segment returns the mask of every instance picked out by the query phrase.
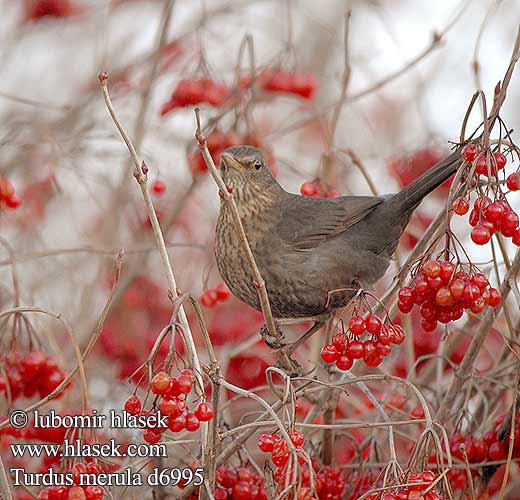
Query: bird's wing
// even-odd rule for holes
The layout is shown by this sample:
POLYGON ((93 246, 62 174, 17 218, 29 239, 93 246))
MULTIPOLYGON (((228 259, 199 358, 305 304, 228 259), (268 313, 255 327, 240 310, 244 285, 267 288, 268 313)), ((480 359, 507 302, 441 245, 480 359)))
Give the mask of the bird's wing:
POLYGON ((381 197, 347 196, 328 199, 314 198, 295 195, 291 195, 284 198, 280 208, 279 218, 276 229, 278 237, 289 247, 295 250, 310 250, 342 233, 364 218, 384 201, 381 197))

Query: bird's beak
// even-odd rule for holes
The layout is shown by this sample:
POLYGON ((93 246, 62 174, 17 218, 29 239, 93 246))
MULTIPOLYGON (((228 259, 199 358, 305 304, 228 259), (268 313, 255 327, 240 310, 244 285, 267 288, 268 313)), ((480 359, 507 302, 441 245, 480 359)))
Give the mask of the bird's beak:
POLYGON ((239 172, 243 172, 244 168, 241 163, 238 162, 231 154, 227 153, 223 153, 221 156, 221 160, 225 165, 225 166, 229 168, 233 168, 239 172))

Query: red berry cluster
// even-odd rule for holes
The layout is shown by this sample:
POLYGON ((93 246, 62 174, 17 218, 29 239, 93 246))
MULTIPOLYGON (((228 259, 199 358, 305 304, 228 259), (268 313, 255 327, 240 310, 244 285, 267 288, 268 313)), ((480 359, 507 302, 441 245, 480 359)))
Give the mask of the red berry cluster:
POLYGON ((199 299, 201 304, 206 307, 210 308, 215 306, 219 302, 227 301, 230 297, 231 293, 229 289, 225 283, 220 283, 214 288, 205 290, 199 299))
MULTIPOLYGON (((241 143, 239 136, 235 133, 231 131, 225 133, 218 130, 215 130, 209 134, 206 139, 208 149, 217 167, 220 162, 220 156, 227 148, 235 146, 241 143)), ((200 151, 196 150, 188 158, 189 167, 192 175, 202 174, 207 172, 207 167, 200 151)))
POLYGON ((41 399, 46 396, 62 383, 66 376, 66 372, 61 369, 54 358, 39 351, 34 351, 22 356, 17 353, 0 357, 0 365, 4 364, 5 376, 0 373, 0 394, 5 394, 5 397, 10 397, 12 401, 21 398, 30 398, 38 394, 41 399))
MULTIPOLYGON (((313 100, 319 85, 316 75, 312 73, 294 72, 290 72, 278 69, 266 69, 257 76, 256 81, 259 85, 261 89, 267 92, 278 93, 286 93, 296 95, 308 100, 313 100)), ((252 81, 250 76, 245 75, 241 77, 239 84, 240 88, 245 88, 251 85, 252 81)))
MULTIPOLYGON (((511 237, 514 244, 520 245, 519 216, 510 206, 505 198, 494 201, 485 196, 480 196, 475 200, 474 205, 469 217, 469 223, 473 228, 471 232, 471 238, 475 244, 482 245, 487 244, 495 232, 499 232, 505 237, 511 237)), ((463 215, 469 211, 470 203, 468 199, 464 197, 459 197, 454 200, 452 208, 457 215, 463 215)))
MULTIPOLYGON (((498 462, 506 460, 508 451, 507 444, 509 433, 503 441, 497 436, 506 416, 503 415, 496 419, 494 428, 484 433, 482 437, 465 436, 459 433, 455 434, 449 438, 450 451, 453 459, 458 462, 465 463, 464 451, 469 463, 477 464, 487 462, 498 462)), ((467 474, 465 469, 451 469, 448 473, 448 478, 454 490, 462 489, 466 486, 467 474)), ((515 438, 512 457, 514 460, 520 458, 520 442, 515 438)), ((516 437, 520 432, 520 416, 516 414, 514 431, 516 437)), ((478 468, 470 468, 474 477, 478 475, 478 468)), ((435 460, 435 457, 430 457, 431 462, 435 460)))
MULTIPOLYGON (((343 496, 347 483, 347 477, 339 468, 327 466, 319 466, 315 460, 311 458, 311 462, 314 473, 314 483, 316 496, 311 496, 311 475, 309 469, 308 463, 303 457, 303 445, 305 440, 303 434, 297 430, 293 430, 289 434, 292 442, 296 448, 301 468, 300 488, 298 492, 298 498, 303 500, 340 500, 343 496)), ((273 463, 277 468, 274 475, 275 480, 283 489, 288 470, 289 449, 285 440, 279 436, 275 434, 266 433, 261 435, 258 441, 258 445, 261 451, 271 454, 271 459, 273 463)))
POLYGON ((499 291, 489 286, 488 279, 481 273, 470 274, 463 270, 456 272, 456 265, 448 261, 431 260, 424 263, 415 277, 412 286, 407 286, 400 288, 398 306, 401 312, 406 313, 410 312, 415 305, 420 305, 421 326, 425 332, 434 332, 438 322, 445 324, 459 319, 463 316, 464 309, 468 309, 475 314, 479 314, 486 306, 495 307, 501 302, 501 296, 499 291))
POLYGON ((164 116, 174 109, 204 103, 214 106, 220 106, 229 95, 229 89, 223 84, 211 79, 198 79, 196 80, 182 80, 178 82, 169 100, 161 106, 160 116, 164 116))
MULTIPOLYGON (((393 158, 387 164, 390 171, 397 180, 399 184, 400 188, 407 186, 419 176, 431 168, 445 156, 442 152, 431 148, 423 148, 410 154, 393 158)), ((445 193, 450 189, 451 179, 448 179, 441 185, 440 190, 445 193)))
POLYGON ((76 463, 72 469, 74 481, 74 486, 51 486, 44 489, 40 492, 37 498, 39 500, 102 500, 104 497, 104 490, 99 486, 94 485, 88 486, 79 486, 81 476, 85 474, 98 474, 102 471, 95 463, 76 463))
POLYGON ((444 497, 432 490, 425 493, 424 492, 436 479, 436 474, 430 470, 426 470, 420 473, 414 473, 409 476, 407 481, 408 485, 384 492, 372 493, 365 497, 366 500, 440 500, 444 500, 444 497))
MULTIPOLYGON (((469 216, 469 222, 472 227, 471 236, 472 241, 479 245, 485 245, 497 231, 505 237, 512 238, 513 243, 520 246, 519 215, 511 208, 499 183, 492 199, 487 196, 479 196, 475 201, 469 216)), ((484 151, 478 143, 469 143, 462 151, 462 156, 469 166, 470 172, 474 167, 474 172, 478 175, 494 178, 498 178, 499 171, 503 170, 507 162, 506 157, 499 150, 492 153, 484 151)), ((455 214, 460 215, 466 214, 470 208, 470 199, 465 196, 460 196, 454 200, 452 207, 455 214)), ((520 190, 520 173, 516 172, 507 177, 506 182, 507 187, 512 191, 520 190)))
POLYGON ((354 360, 362 359, 367 366, 376 367, 382 362, 383 358, 391 353, 391 344, 400 345, 404 340, 404 332, 400 325, 386 324, 376 315, 370 314, 365 317, 359 316, 353 316, 349 322, 349 329, 350 335, 346 333, 339 333, 334 336, 331 343, 324 346, 321 352, 321 359, 327 363, 335 363, 337 368, 341 370, 348 370, 353 366, 354 360), (369 339, 360 341, 359 337, 365 333, 369 334, 369 339))
POLYGON ((323 190, 320 182, 315 180, 316 181, 308 181, 303 183, 300 187, 300 193, 304 196, 316 197, 331 198, 336 197, 340 195, 340 193, 336 191, 327 191, 323 190))
POLYGON ((496 175, 498 171, 504 169, 507 162, 506 158, 499 150, 488 155, 478 143, 469 143, 461 152, 462 157, 468 162, 475 163, 475 172, 478 174, 490 177, 496 175))
POLYGON ((12 184, 8 179, 0 177, 0 210, 4 205, 9 208, 16 209, 21 203, 21 199, 16 196, 15 190, 12 184))
POLYGON ((236 469, 230 466, 222 465, 216 470, 216 486, 213 495, 216 500, 267 500, 267 496, 265 488, 264 480, 259 474, 244 467, 240 467, 236 469))
MULTIPOLYGON (((279 468, 284 466, 288 461, 290 452, 286 440, 275 434, 266 433, 259 436, 258 445, 261 451, 268 453, 271 453, 271 459, 274 465, 279 468)), ((294 429, 289 434, 290 437, 293 444, 296 448, 297 452, 304 452, 302 447, 305 441, 304 435, 298 430, 294 429)))
POLYGON ((187 396, 192 391, 194 378, 192 370, 186 369, 181 371, 179 377, 172 377, 163 371, 156 373, 151 381, 150 388, 153 394, 157 395, 151 411, 143 410, 141 400, 135 395, 129 397, 124 406, 125 411, 132 415, 149 415, 158 410, 162 415, 168 415, 167 428, 154 427, 145 429, 143 437, 146 442, 153 444, 160 441, 162 433, 169 429, 175 433, 185 430, 192 432, 198 431, 201 422, 211 421, 216 413, 210 402, 200 402, 194 412, 187 411, 187 396))
POLYGON ((71 0, 24 0, 24 12, 26 20, 35 21, 44 17, 49 17, 62 18, 69 17, 75 13, 77 9, 73 4, 71 0))

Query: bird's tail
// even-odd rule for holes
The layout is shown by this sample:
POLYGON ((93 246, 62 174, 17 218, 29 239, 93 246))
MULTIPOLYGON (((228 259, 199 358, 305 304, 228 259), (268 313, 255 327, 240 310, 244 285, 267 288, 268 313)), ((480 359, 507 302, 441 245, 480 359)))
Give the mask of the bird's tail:
POLYGON ((436 164, 407 186, 397 193, 389 200, 388 205, 392 205, 397 213, 395 215, 403 215, 411 213, 427 195, 451 176, 455 173, 458 167, 461 162, 460 149, 458 149, 436 164))

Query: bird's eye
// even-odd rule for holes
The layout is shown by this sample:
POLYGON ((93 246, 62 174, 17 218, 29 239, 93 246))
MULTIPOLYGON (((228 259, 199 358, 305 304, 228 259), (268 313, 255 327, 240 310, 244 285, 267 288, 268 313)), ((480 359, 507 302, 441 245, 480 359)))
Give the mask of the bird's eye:
POLYGON ((255 160, 253 164, 256 170, 260 170, 262 166, 262 161, 260 160, 255 160))

